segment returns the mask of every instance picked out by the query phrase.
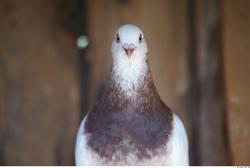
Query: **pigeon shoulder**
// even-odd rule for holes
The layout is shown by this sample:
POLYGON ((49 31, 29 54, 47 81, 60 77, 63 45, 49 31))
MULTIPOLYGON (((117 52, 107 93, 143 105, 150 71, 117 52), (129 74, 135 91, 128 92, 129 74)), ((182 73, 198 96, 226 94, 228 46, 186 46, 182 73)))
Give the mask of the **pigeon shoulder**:
POLYGON ((168 154, 169 152, 168 160, 170 165, 180 166, 184 166, 189 165, 188 145, 188 139, 183 123, 179 117, 175 114, 173 113, 172 132, 169 140, 168 147, 168 154))
POLYGON ((88 135, 87 134, 84 127, 89 113, 89 111, 85 116, 81 123, 79 128, 77 132, 76 142, 75 147, 75 162, 76 166, 85 165, 89 165, 92 163, 88 163, 91 161, 91 156, 89 156, 88 149, 86 148, 87 146, 88 135))

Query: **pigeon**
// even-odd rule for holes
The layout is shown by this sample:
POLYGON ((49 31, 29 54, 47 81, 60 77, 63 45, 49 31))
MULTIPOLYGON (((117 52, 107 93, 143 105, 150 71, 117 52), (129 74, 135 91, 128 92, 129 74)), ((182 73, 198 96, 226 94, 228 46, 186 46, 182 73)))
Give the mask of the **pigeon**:
POLYGON ((163 102, 158 94, 151 75, 147 57, 148 47, 143 32, 139 27, 131 24, 126 24, 119 28, 113 39, 111 48, 112 58, 112 66, 104 86, 98 98, 94 107, 88 111, 81 123, 77 133, 75 149, 75 164, 82 166, 91 166, 89 165, 99 166, 103 165, 110 166, 121 166, 125 165, 144 166, 162 165, 171 166, 182 166, 189 165, 188 146, 188 138, 183 124, 179 117, 168 108, 163 102))

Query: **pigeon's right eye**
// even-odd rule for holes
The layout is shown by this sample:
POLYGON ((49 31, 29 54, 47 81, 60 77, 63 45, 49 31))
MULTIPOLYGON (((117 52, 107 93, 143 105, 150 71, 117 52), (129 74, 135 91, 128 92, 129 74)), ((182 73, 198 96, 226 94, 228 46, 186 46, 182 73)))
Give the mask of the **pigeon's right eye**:
POLYGON ((119 43, 120 42, 120 38, 118 34, 116 34, 116 42, 119 43))

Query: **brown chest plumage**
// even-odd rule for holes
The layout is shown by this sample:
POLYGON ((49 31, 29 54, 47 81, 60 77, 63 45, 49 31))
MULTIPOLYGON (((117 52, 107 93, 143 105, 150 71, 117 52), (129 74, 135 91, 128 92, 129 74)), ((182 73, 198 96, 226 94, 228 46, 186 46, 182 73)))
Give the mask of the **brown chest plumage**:
POLYGON ((170 110, 161 100, 157 93, 149 71, 144 77, 142 85, 138 87, 134 96, 129 97, 124 94, 112 77, 112 71, 104 88, 104 89, 97 103, 90 112, 86 121, 85 128, 86 131, 90 136, 87 143, 90 148, 103 158, 108 160, 112 158, 116 151, 119 151, 122 155, 116 159, 122 159, 131 153, 135 153, 138 158, 141 159, 149 158, 153 155, 160 151, 167 142, 171 133, 173 116, 170 110))

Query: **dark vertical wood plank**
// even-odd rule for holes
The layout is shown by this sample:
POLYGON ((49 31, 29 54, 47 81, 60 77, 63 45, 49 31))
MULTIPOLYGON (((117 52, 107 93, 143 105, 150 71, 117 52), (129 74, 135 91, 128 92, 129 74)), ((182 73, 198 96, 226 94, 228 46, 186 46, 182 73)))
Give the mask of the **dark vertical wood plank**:
POLYGON ((199 156, 200 158, 198 144, 199 140, 198 138, 198 134, 199 126, 198 128, 199 114, 199 93, 200 87, 199 89, 198 65, 198 61, 197 57, 198 57, 196 50, 197 42, 197 36, 196 32, 197 32, 195 24, 196 22, 196 9, 195 0, 189 0, 187 6, 188 29, 188 39, 187 62, 188 80, 187 103, 186 101, 187 108, 190 118, 190 127, 191 131, 189 142, 189 143, 190 165, 198 165, 199 163, 199 156))
POLYGON ((194 13, 192 16, 194 20, 192 29, 194 29, 193 35, 195 46, 193 46, 193 55, 189 58, 194 60, 190 64, 192 71, 189 73, 195 73, 190 76, 190 80, 195 80, 191 82, 191 90, 195 92, 190 99, 194 99, 193 103, 198 103, 189 110, 196 110, 192 113, 194 116, 193 129, 194 135, 193 133, 195 143, 193 143, 192 147, 195 153, 194 164, 201 165, 226 165, 230 164, 230 152, 229 148, 227 127, 226 118, 225 98, 223 78, 223 71, 221 35, 221 20, 219 11, 220 5, 217 1, 206 0, 202 1, 193 1, 194 8, 193 6, 194 13), (197 86, 196 90, 193 89, 197 86), (217 153, 221 153, 218 156, 217 153))
MULTIPOLYGON (((4 134, 3 136, 4 131, 4 127, 5 123, 4 118, 4 96, 3 94, 5 86, 4 85, 4 80, 0 80, 0 165, 5 165, 4 160, 4 143, 3 145, 4 138, 4 134)), ((3 4, 1 0, 0 2, 0 31, 2 31, 2 21, 4 17, 3 12, 3 4)), ((0 79, 4 79, 4 75, 3 62, 0 56, 0 79)), ((2 49, 0 46, 0 53, 2 53, 2 49)))

